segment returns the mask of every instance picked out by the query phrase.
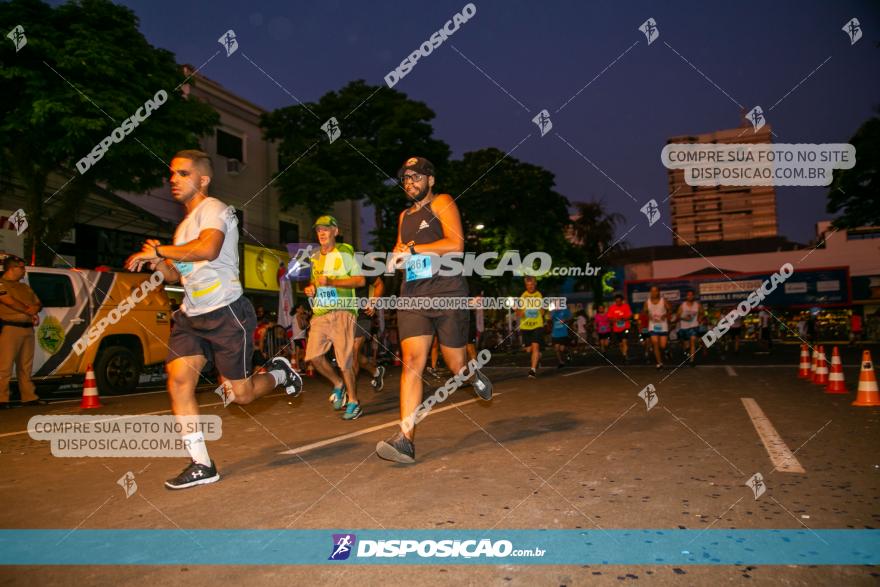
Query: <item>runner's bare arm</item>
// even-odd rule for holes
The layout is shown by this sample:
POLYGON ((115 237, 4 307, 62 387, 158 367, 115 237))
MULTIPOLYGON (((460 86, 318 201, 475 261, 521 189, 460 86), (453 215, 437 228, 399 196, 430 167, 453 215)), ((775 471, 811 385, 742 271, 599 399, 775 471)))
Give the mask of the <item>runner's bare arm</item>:
POLYGON ((441 222, 444 238, 433 242, 417 245, 417 253, 433 253, 439 255, 464 251, 464 240, 462 234, 462 230, 460 214, 455 202, 449 194, 438 194, 430 203, 431 209, 441 222))
POLYGON ((155 270, 159 271, 163 276, 164 282, 169 284, 180 282, 180 274, 170 260, 161 260, 154 265, 155 270))
POLYGON ((213 261, 219 256, 225 236, 221 230, 212 228, 201 230, 197 239, 182 245, 161 245, 155 248, 159 256, 174 261, 196 262, 201 261, 213 261))
MULTIPOLYGON (((152 268, 162 274, 164 282, 168 284, 180 282, 180 274, 172 262, 166 259, 167 260, 157 260, 151 264, 152 268)), ((151 247, 161 246, 160 241, 153 239, 148 239, 145 244, 151 247)))

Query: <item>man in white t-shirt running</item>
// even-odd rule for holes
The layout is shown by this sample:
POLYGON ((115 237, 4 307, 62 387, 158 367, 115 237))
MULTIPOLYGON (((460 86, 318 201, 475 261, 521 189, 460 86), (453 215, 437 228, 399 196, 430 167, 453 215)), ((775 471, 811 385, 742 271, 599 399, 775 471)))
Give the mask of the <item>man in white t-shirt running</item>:
POLYGON ((702 306, 700 302, 695 300, 695 293, 693 289, 688 289, 686 293, 686 299, 678 308, 676 314, 679 329, 678 334, 684 352, 688 354, 690 367, 694 367, 695 363, 696 347, 698 335, 698 330, 702 315, 702 306))
MULTIPOLYGON (((146 266, 161 272, 166 283, 181 282, 185 293, 184 303, 175 313, 167 360, 168 387, 174 416, 190 421, 200 413, 195 391, 200 374, 210 359, 219 373, 224 403, 246 404, 282 385, 290 396, 298 396, 302 389, 302 380, 286 359, 278 356, 265 365, 266 373, 249 375, 257 319, 252 304, 244 295, 239 275, 237 218, 231 208, 207 194, 213 171, 210 157, 201 151, 188 150, 177 153, 170 164, 172 198, 186 207, 186 215, 175 231, 173 246, 148 239, 141 251, 126 259, 125 268, 135 272, 146 266)), ((180 489, 218 481, 219 477, 215 464, 209 457, 202 431, 182 436, 193 461, 179 475, 164 484, 170 489, 180 489)))

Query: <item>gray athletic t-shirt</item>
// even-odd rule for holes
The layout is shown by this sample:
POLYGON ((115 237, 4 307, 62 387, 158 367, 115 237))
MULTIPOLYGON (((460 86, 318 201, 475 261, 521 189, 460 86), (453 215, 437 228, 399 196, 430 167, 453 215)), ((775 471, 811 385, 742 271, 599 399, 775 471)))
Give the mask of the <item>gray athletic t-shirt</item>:
POLYGON ((217 229, 224 233, 224 240, 218 257, 212 261, 172 261, 181 275, 181 283, 185 291, 185 296, 181 309, 188 317, 204 314, 228 305, 238 299, 244 293, 239 278, 238 236, 237 219, 232 208, 215 198, 208 197, 186 216, 175 231, 174 244, 179 246, 197 239, 201 231, 207 229, 217 229))

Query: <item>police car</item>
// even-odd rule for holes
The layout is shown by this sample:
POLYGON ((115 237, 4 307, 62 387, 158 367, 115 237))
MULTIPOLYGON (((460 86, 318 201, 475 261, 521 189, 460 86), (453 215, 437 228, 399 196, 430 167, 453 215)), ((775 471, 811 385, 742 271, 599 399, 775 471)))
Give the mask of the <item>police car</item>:
POLYGON ((24 281, 35 291, 43 306, 35 333, 36 337, 33 379, 43 396, 66 380, 82 380, 89 365, 93 365, 99 393, 103 395, 129 393, 137 388, 144 367, 165 361, 170 333, 170 302, 159 280, 147 274, 40 267, 29 267, 24 281))

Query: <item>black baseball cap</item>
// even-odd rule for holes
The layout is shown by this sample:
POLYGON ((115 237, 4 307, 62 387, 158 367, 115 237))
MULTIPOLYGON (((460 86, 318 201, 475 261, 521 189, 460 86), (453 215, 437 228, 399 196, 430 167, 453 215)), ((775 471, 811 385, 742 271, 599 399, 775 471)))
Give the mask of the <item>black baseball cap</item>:
POLYGON ((424 175, 433 176, 435 175, 434 165, 428 160, 422 157, 409 157, 398 171, 398 177, 402 178, 406 170, 412 170, 424 175))

